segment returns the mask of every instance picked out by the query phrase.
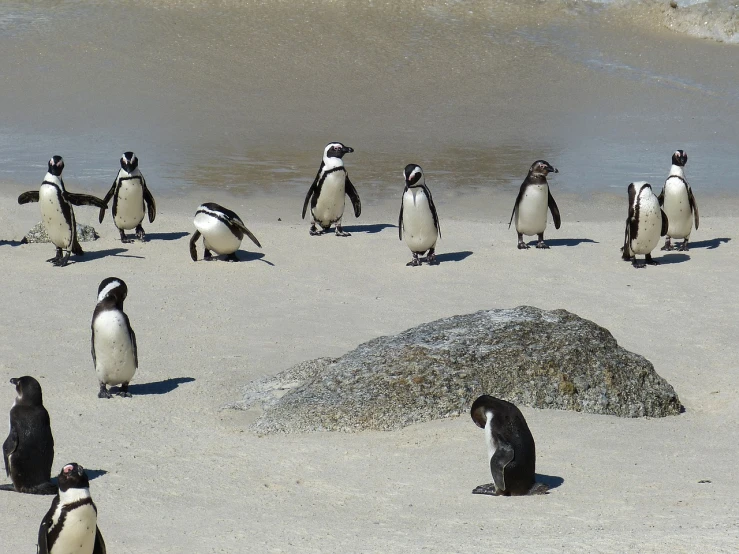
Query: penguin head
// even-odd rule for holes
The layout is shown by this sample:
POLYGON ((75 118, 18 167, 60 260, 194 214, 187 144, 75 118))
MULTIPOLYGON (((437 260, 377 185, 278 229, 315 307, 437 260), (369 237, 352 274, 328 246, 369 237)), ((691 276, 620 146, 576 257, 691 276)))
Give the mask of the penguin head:
POLYGON ((329 158, 337 158, 341 159, 345 154, 353 152, 352 148, 346 146, 339 142, 332 142, 327 145, 324 150, 324 159, 329 158))
POLYGON ((130 173, 134 171, 138 166, 138 159, 133 152, 127 151, 122 155, 120 160, 121 168, 130 173))
POLYGON ((71 488, 79 488, 77 489, 89 488, 89 480, 82 466, 76 463, 70 463, 63 467, 58 477, 58 488, 63 492, 71 488))
POLYGON ((687 162, 688 158, 687 153, 683 150, 678 150, 673 153, 672 158, 672 164, 681 167, 685 166, 687 162))
POLYGON ((406 185, 410 187, 416 186, 421 184, 425 184, 425 179, 422 168, 418 165, 414 164, 408 164, 404 170, 404 174, 406 185))
POLYGON ((61 176, 62 172, 64 168, 64 162, 62 156, 55 155, 48 161, 48 172, 52 175, 57 176, 61 176))
POLYGON ((637 192, 637 196, 639 196, 645 191, 649 194, 653 194, 651 186, 652 185, 645 181, 637 181, 639 182, 634 182, 629 185, 629 188, 634 187, 637 192))
POLYGON ((558 173, 558 169, 555 168, 545 160, 536 160, 532 165, 529 170, 529 174, 539 177, 546 177, 550 173, 558 173))
POLYGON ((36 379, 30 376, 22 376, 24 377, 10 379, 10 383, 15 385, 17 396, 16 403, 18 404, 33 405, 42 405, 42 390, 40 385, 36 379))
POLYGON ((497 399, 488 395, 482 395, 473 402, 470 412, 471 417, 476 425, 481 428, 485 428, 487 421, 487 413, 493 411, 493 406, 497 399))
POLYGON ((127 286, 123 280, 116 277, 110 277, 103 280, 99 285, 97 303, 101 302, 107 298, 111 298, 115 300, 116 305, 122 304, 127 295, 127 286))

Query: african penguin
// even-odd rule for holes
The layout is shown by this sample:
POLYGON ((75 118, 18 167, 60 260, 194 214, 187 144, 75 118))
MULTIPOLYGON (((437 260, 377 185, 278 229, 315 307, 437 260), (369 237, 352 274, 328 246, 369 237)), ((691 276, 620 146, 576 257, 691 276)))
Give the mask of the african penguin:
POLYGON ((44 226, 52 242, 56 247, 56 256, 48 260, 55 266, 66 266, 71 253, 80 255, 84 253, 77 239, 75 215, 72 205, 90 205, 102 208, 108 207, 105 202, 93 196, 82 194, 74 194, 66 191, 61 175, 64 168, 64 162, 61 156, 53 156, 48 163, 48 171, 44 178, 39 191, 29 191, 19 195, 18 204, 25 204, 31 202, 39 202, 44 226))
POLYGON ((475 400, 471 408, 471 417, 476 425, 485 430, 485 434, 490 468, 494 483, 477 487, 472 493, 509 496, 514 495, 545 494, 548 488, 544 483, 535 483, 535 442, 523 415, 514 404, 488 395, 482 395, 475 400))
POLYGON ((671 238, 684 239, 683 243, 677 248, 681 251, 688 251, 688 244, 693 222, 697 231, 699 224, 699 216, 698 207, 691 188, 685 177, 684 168, 688 158, 686 152, 678 149, 672 156, 672 163, 669 174, 662 191, 658 197, 660 206, 662 206, 669 223, 665 243, 662 250, 673 250, 671 238))
POLYGON ((89 480, 82 466, 74 462, 63 467, 58 477, 59 491, 39 526, 38 539, 38 554, 106 554, 106 548, 102 535, 97 525, 97 508, 92 499, 89 488, 89 480))
POLYGON ((407 266, 420 266, 423 259, 419 259, 419 254, 428 253, 425 259, 428 264, 437 264, 435 253, 435 246, 438 238, 441 234, 437 212, 430 191, 425 183, 425 178, 422 168, 415 164, 409 164, 404 168, 405 186, 402 197, 398 224, 400 241, 404 238, 407 245, 411 251, 413 257, 407 266))
POLYGON ((232 211, 216 203, 204 203, 199 206, 195 214, 194 223, 196 230, 190 241, 190 254, 193 261, 197 261, 196 243, 202 233, 204 246, 204 259, 208 260, 212 258, 211 250, 220 255, 227 255, 227 261, 239 261, 236 252, 240 246, 244 235, 248 236, 260 249, 261 245, 255 236, 248 230, 239 216, 232 211))
POLYGON ((343 231, 341 220, 344 212, 345 202, 345 195, 348 195, 353 205, 355 217, 359 217, 361 213, 361 203, 357 191, 347 175, 342 158, 347 153, 353 152, 352 148, 345 146, 339 142, 332 142, 325 147, 322 161, 317 174, 305 198, 302 214, 304 220, 309 202, 311 207, 311 220, 310 235, 314 236, 323 234, 335 223, 335 235, 343 238, 351 234, 343 231), (316 223, 322 227, 321 231, 317 230, 316 223))
POLYGON ((554 223, 555 229, 559 229, 561 224, 560 214, 556 203, 551 194, 547 180, 548 173, 558 173, 557 169, 544 160, 537 160, 531 166, 526 177, 521 186, 516 199, 509 224, 509 229, 514 219, 518 238, 518 249, 526 249, 530 247, 523 241, 523 235, 538 235, 538 241, 536 248, 545 249, 550 247, 544 242, 544 234, 547 224, 547 208, 551 211, 554 223))
POLYGON ((668 224, 668 218, 660 207, 659 200, 652 190, 651 185, 643 181, 632 183, 628 186, 629 204, 628 216, 626 221, 624 246, 622 248, 622 256, 624 260, 632 260, 634 267, 643 268, 647 264, 658 266, 658 262, 652 259, 651 252, 657 245, 661 236, 667 234, 668 224), (636 255, 645 255, 644 263, 639 264, 636 259, 636 255))
POLYGON ((130 324, 128 317, 123 311, 123 303, 127 295, 127 286, 123 280, 115 277, 108 277, 101 282, 98 289, 97 304, 94 310, 91 326, 92 333, 91 342, 91 352, 99 384, 98 398, 111 398, 111 393, 107 390, 108 385, 120 385, 119 397, 131 397, 128 386, 138 368, 138 362, 136 336, 130 324))
POLYGON ((0 490, 12 490, 23 493, 38 494, 56 494, 56 486, 50 482, 54 453, 54 444, 48 412, 43 405, 41 387, 37 380, 29 376, 10 379, 10 383, 15 385, 17 396, 10 411, 10 423, 9 434, 3 444, 3 454, 6 472, 11 479, 13 485, 0 485, 0 490))
MULTIPOLYGON (((145 215, 145 208, 148 213, 149 223, 153 222, 156 216, 156 205, 153 197, 147 187, 146 182, 138 166, 138 159, 134 153, 129 151, 124 153, 120 159, 121 167, 113 184, 103 200, 106 204, 113 198, 112 211, 114 223, 119 230, 121 241, 126 244, 134 241, 126 237, 125 230, 135 229, 136 236, 140 241, 145 241, 145 233, 141 224, 145 215)), ((102 223, 106 208, 101 208, 98 221, 102 223)))

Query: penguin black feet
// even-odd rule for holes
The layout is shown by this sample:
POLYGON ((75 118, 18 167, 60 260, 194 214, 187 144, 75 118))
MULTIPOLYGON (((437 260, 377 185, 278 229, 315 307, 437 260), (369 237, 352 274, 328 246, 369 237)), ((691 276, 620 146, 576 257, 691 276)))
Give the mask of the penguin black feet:
POLYGON ((672 251, 674 248, 671 242, 671 238, 668 236, 666 239, 665 243, 661 250, 666 251, 672 251))
POLYGON ((337 224, 335 230, 335 236, 340 237, 347 237, 351 236, 351 234, 347 232, 343 231, 343 227, 339 224, 337 224))
POLYGON ((518 243, 517 248, 520 249, 528 249, 531 247, 524 242, 523 238, 523 234, 519 233, 518 236, 518 243))
POLYGON ((135 230, 136 236, 140 241, 145 242, 146 240, 146 235, 144 230, 142 226, 140 224, 136 226, 135 230))
POLYGON ((428 251, 426 258, 427 263, 430 265, 438 265, 439 263, 436 258, 435 254, 435 250, 433 248, 428 251))
POLYGON ((118 396, 125 398, 131 398, 132 396, 130 392, 128 392, 128 383, 123 383, 120 388, 120 391, 118 392, 118 396))
POLYGON ((536 246, 537 249, 547 249, 551 248, 544 242, 544 237, 543 233, 538 235, 538 242, 536 246))
POLYGON ((487 483, 489 484, 480 485, 476 487, 472 490, 472 494, 478 494, 495 496, 499 496, 498 490, 495 483, 487 483))
POLYGON ((211 260, 213 257, 211 251, 207 249, 204 249, 204 254, 203 258, 206 260, 211 260))
POLYGON ((682 244, 678 247, 678 251, 682 251, 684 252, 689 251, 688 244, 688 239, 686 238, 682 244))
MULTIPOLYGON (((53 258, 49 260, 54 266, 59 267, 63 267, 67 265, 71 254, 69 251, 65 251, 63 255, 58 254, 57 257, 53 258)), ((58 251, 61 252, 60 248, 58 251)))
POLYGON ((100 389, 98 394, 98 398, 103 398, 108 399, 112 398, 112 396, 104 383, 100 383, 100 389))
POLYGON ((124 230, 123 229, 119 229, 121 242, 124 243, 133 243, 133 239, 127 237, 124 230))
POLYGON ((325 233, 324 229, 319 230, 316 226, 315 222, 312 222, 310 227, 309 234, 312 236, 319 236, 325 233))
POLYGON ((651 257, 651 254, 647 254, 646 256, 645 254, 645 264, 650 265, 659 265, 659 262, 655 260, 651 257))
POLYGON ((418 256, 418 253, 413 252, 412 255, 413 257, 411 261, 406 264, 406 266, 412 267, 416 267, 421 265, 421 262, 418 256))
POLYGON ((239 262, 240 260, 236 254, 235 252, 230 254, 226 257, 226 261, 231 262, 239 262))

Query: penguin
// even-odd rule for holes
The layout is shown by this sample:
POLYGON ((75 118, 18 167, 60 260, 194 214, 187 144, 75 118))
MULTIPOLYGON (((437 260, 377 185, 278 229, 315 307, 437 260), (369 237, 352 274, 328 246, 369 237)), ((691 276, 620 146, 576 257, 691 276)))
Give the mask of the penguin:
POLYGON ((128 386, 138 368, 138 362, 136 338, 128 317, 123 311, 123 303, 127 295, 127 285, 123 280, 115 277, 108 277, 101 282, 98 289, 97 305, 94 310, 91 325, 91 350, 94 366, 100 384, 98 398, 112 398, 107 385, 120 385, 119 397, 131 397, 128 386))
MULTIPOLYGON (((145 208, 150 223, 153 223, 156 216, 156 205, 154 199, 138 166, 139 160, 133 152, 127 151, 120 158, 121 167, 113 184, 103 200, 107 204, 113 198, 112 210, 113 220, 120 233, 122 243, 131 243, 134 239, 126 237, 125 230, 135 229, 136 238, 145 242, 145 233, 141 224, 145 215, 145 208)), ((101 208, 98 222, 102 223, 106 208, 101 208)))
POLYGON ((514 404, 488 395, 482 395, 473 402, 470 413, 475 424, 485 430, 485 434, 490 467, 494 483, 475 488, 472 493, 508 496, 515 495, 546 494, 548 487, 535 481, 535 442, 523 415, 514 404))
POLYGON ((438 264, 435 255, 435 248, 437 240, 441 235, 438 216, 431 193, 426 184, 422 168, 415 164, 409 164, 404 168, 405 186, 402 197, 398 224, 399 232, 399 239, 402 240, 405 232, 405 241, 412 253, 413 259, 405 265, 410 266, 420 266, 422 261, 418 256, 427 252, 426 260, 429 265, 438 264))
POLYGON ((346 146, 339 142, 332 142, 325 147, 322 161, 317 174, 305 198, 302 214, 304 220, 309 202, 311 207, 311 219, 310 236, 316 236, 324 233, 335 223, 335 235, 341 237, 347 237, 351 234, 343 231, 341 220, 344 212, 345 202, 345 194, 349 196, 353 206, 355 217, 359 217, 361 213, 361 203, 358 193, 347 175, 342 158, 347 153, 353 152, 352 148, 346 146), (322 230, 317 230, 316 223, 321 226, 322 230))
POLYGON ((44 225, 52 242, 56 247, 56 256, 47 260, 55 266, 62 267, 66 266, 71 253, 78 255, 84 254, 77 238, 76 224, 74 212, 72 205, 89 205, 101 208, 107 207, 106 203, 102 200, 93 196, 82 194, 74 194, 66 191, 61 175, 64 168, 64 162, 61 156, 54 155, 48 162, 48 171, 44 178, 39 191, 30 191, 22 193, 17 200, 20 205, 32 202, 39 202, 44 225))
POLYGON ((549 246, 544 242, 544 234, 547 224, 547 206, 551 212, 556 230, 559 229, 561 224, 559 209, 550 191, 546 177, 550 173, 558 173, 558 170, 546 161, 537 159, 531 166, 526 177, 521 186, 516 199, 509 224, 509 230, 514 218, 518 239, 518 249, 526 249, 530 247, 523 241, 523 235, 538 235, 538 241, 536 248, 548 250, 549 246))
POLYGON ((699 216, 698 207, 691 188, 685 178, 684 167, 688 160, 687 153, 683 150, 676 150, 672 156, 672 163, 668 177, 658 198, 660 204, 667 216, 669 223, 665 243, 661 250, 671 251, 673 248, 671 238, 684 239, 683 243, 677 249, 681 251, 688 251, 688 245, 693 223, 697 231, 699 224, 699 216))
POLYGON ((97 508, 91 496, 89 488, 89 480, 82 466, 76 463, 70 463, 63 467, 58 477, 59 491, 39 526, 37 554, 106 554, 106 546, 97 524, 97 508))
POLYGON ((190 241, 190 254, 193 261, 197 261, 196 243, 202 233, 204 246, 204 259, 208 260, 212 258, 211 250, 220 255, 227 255, 227 261, 240 261, 236 253, 245 234, 261 249, 261 244, 248 228, 247 229, 240 217, 232 211, 216 203, 204 203, 199 206, 195 214, 194 223, 196 230, 190 241))
POLYGON ((668 224, 668 219, 664 212, 661 208, 657 197, 654 193, 649 183, 643 181, 632 183, 628 185, 629 208, 625 229, 625 237, 622 256, 624 260, 632 260, 633 266, 637 268, 644 268, 646 264, 655 265, 660 263, 652 259, 651 252, 657 245, 661 236, 667 234, 668 224), (645 255, 644 263, 638 263, 635 255, 645 255))
POLYGON ((10 383, 15 385, 17 396, 10 411, 10 425, 9 434, 3 444, 3 454, 6 473, 11 479, 13 485, 0 485, 0 489, 32 494, 56 494, 57 488, 51 481, 51 469, 54 457, 54 442, 48 413, 43 404, 41 387, 37 380, 29 375, 24 377, 10 379, 10 383))

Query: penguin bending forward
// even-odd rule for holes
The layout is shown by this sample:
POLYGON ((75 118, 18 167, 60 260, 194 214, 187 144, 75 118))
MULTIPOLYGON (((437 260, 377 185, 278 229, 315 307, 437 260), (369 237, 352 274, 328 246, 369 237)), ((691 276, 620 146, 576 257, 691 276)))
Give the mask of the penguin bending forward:
POLYGON ((406 266, 420 266, 423 259, 419 259, 419 255, 428 252, 425 259, 430 266, 436 264, 435 249, 437 239, 441 234, 438 216, 430 191, 425 183, 425 178, 422 168, 415 164, 409 164, 404 168, 405 186, 402 197, 398 224, 400 241, 405 237, 405 241, 412 253, 413 259, 406 266))
POLYGON ((626 221, 624 246, 622 248, 622 256, 624 260, 632 260, 633 266, 637 268, 644 268, 646 264, 655 265, 659 263, 651 258, 651 251, 658 245, 660 237, 666 235, 668 228, 668 218, 662 210, 657 197, 653 192, 650 184, 643 181, 632 183, 628 186, 629 204, 628 216, 626 221), (638 263, 635 255, 645 255, 644 263, 638 263))
POLYGON ((99 284, 97 302, 93 315, 91 326, 92 333, 91 344, 91 352, 99 384, 98 398, 112 398, 107 386, 120 385, 119 397, 131 397, 128 386, 138 368, 138 362, 136 336, 130 324, 128 317, 123 311, 123 303, 127 295, 127 286, 123 280, 115 277, 108 277, 99 284))
POLYGON ((558 173, 557 169, 544 160, 537 160, 531 166, 526 177, 521 186, 516 199, 509 224, 509 229, 515 218, 515 225, 518 236, 518 249, 526 249, 530 247, 523 241, 523 235, 538 235, 538 242, 535 248, 546 249, 550 247, 544 242, 544 234, 547 224, 547 207, 551 212, 556 230, 560 228, 561 222, 559 210, 548 186, 547 176, 550 172, 558 173))
POLYGON ((190 254, 193 261, 197 261, 196 243, 202 233, 204 246, 204 259, 208 260, 212 258, 211 250, 220 255, 227 255, 227 261, 240 261, 236 253, 240 246, 245 234, 261 249, 261 244, 248 228, 247 229, 240 217, 235 213, 215 203, 204 203, 199 206, 195 214, 194 223, 196 230, 190 241, 190 254))
POLYGON ((56 247, 56 256, 48 260, 55 266, 66 267, 71 253, 80 255, 84 253, 77 239, 76 221, 72 205, 89 205, 101 208, 107 208, 105 201, 90 195, 70 193, 66 191, 61 175, 64 167, 64 162, 62 157, 54 155, 48 162, 48 171, 44 178, 39 191, 30 191, 22 193, 18 198, 18 204, 25 204, 31 202, 39 202, 44 226, 52 242, 56 247))
POLYGON ((3 444, 3 455, 6 473, 11 479, 13 485, 0 485, 0 489, 32 494, 56 494, 57 488, 50 480, 54 454, 54 442, 51 430, 49 415, 43 404, 41 387, 37 380, 29 376, 10 379, 10 383, 15 385, 17 396, 10 411, 10 423, 9 434, 3 444))
POLYGON ((133 152, 128 151, 121 156, 120 163, 121 167, 113 184, 103 200, 106 204, 100 211, 98 222, 102 223, 109 200, 113 199, 112 210, 113 220, 120 233, 122 243, 131 243, 134 239, 126 237, 125 230, 135 229, 136 236, 140 241, 145 241, 145 233, 141 224, 145 215, 145 207, 148 214, 149 223, 153 222, 156 216, 156 205, 153 197, 147 187, 146 182, 138 167, 138 159, 133 152))
POLYGON ((37 554, 106 554, 106 546, 97 524, 97 508, 90 495, 89 480, 82 466, 74 462, 63 467, 58 477, 59 489, 58 495, 54 499, 49 510, 39 525, 37 554))
POLYGON ((547 494, 548 485, 535 482, 535 442, 522 413, 514 404, 488 395, 482 395, 475 400, 471 408, 471 417, 476 425, 485 430, 490 468, 494 483, 482 485, 473 490, 473 494, 483 494, 508 496, 515 495, 547 494))
POLYGON ((359 217, 361 213, 361 203, 357 192, 347 175, 342 158, 346 153, 350 153, 354 150, 338 142, 332 142, 325 147, 323 158, 317 174, 305 198, 302 214, 304 220, 309 202, 311 207, 311 220, 310 235, 315 236, 323 234, 335 223, 335 236, 346 237, 351 234, 343 231, 341 221, 345 206, 345 195, 348 195, 353 205, 355 217, 359 217), (316 223, 321 226, 322 230, 317 230, 316 223))
POLYGON ((681 251, 688 251, 688 244, 693 225, 698 229, 699 223, 699 216, 698 207, 691 188, 685 177, 684 168, 688 158, 686 152, 678 149, 672 156, 672 163, 668 177, 665 182, 663 189, 658 197, 659 202, 668 218, 668 227, 665 243, 661 250, 673 250, 671 238, 684 239, 683 243, 677 249, 681 251))

